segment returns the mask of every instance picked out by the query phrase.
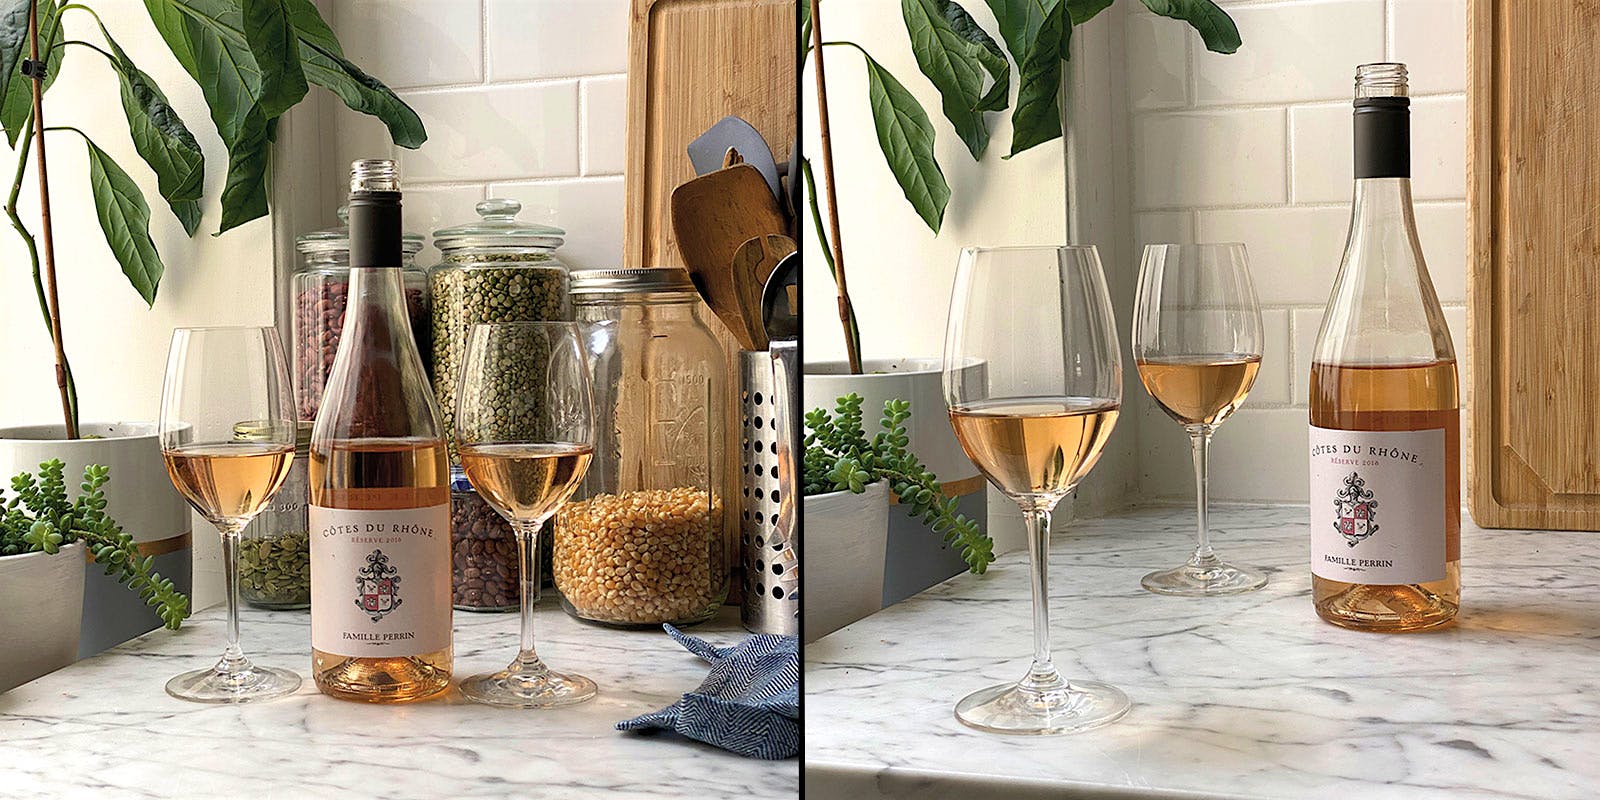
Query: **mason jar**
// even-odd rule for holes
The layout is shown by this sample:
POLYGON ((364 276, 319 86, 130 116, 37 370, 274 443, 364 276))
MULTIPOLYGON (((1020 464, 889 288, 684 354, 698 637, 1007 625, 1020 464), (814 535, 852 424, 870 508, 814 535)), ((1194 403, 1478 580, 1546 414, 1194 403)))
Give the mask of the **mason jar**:
MULTIPOLYGON (((517 219, 522 204, 511 199, 490 199, 477 204, 478 221, 434 231, 434 244, 441 253, 441 262, 427 272, 432 298, 432 379, 445 431, 453 430, 455 397, 460 368, 472 325, 483 323, 550 321, 573 321, 568 270, 554 253, 564 240, 565 232, 558 228, 517 219)), ((460 463, 451 442, 452 463, 460 463)))
MULTIPOLYGON (((297 432, 295 456, 284 482, 269 504, 241 532, 238 554, 238 590, 241 598, 253 607, 277 610, 310 608, 308 490, 309 444, 312 426, 310 422, 300 422, 297 432)), ((269 428, 269 422, 241 422, 234 427, 235 441, 251 441, 263 436, 269 428)))
MULTIPOLYGON (((350 277, 347 208, 338 209, 339 226, 299 236, 295 245, 302 259, 293 277, 294 309, 292 324, 294 379, 299 420, 314 421, 343 329, 350 277)), ((423 247, 423 236, 407 233, 402 242, 402 278, 406 291, 408 312, 413 334, 426 365, 431 342, 426 273, 413 262, 423 247)))
POLYGON ((594 368, 596 449, 583 485, 558 514, 554 532, 553 578, 565 611, 583 620, 616 626, 655 626, 662 623, 691 624, 714 616, 728 595, 730 552, 724 534, 724 405, 728 379, 723 352, 686 269, 589 269, 573 273, 575 316, 584 324, 594 368))

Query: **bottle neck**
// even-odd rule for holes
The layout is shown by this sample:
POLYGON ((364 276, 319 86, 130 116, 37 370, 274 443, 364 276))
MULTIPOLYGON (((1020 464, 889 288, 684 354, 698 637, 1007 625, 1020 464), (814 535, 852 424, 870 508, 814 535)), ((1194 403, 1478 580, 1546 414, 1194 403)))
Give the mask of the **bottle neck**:
POLYGON ((1380 178, 1409 178, 1411 174, 1409 114, 1409 97, 1372 97, 1357 99, 1354 104, 1354 158, 1355 176, 1358 180, 1380 178))
POLYGON ((1411 180, 1407 177, 1385 177, 1381 178, 1358 178, 1354 183, 1354 195, 1352 213, 1352 232, 1373 232, 1389 230, 1398 224, 1403 226, 1402 234, 1414 235, 1415 223, 1412 201, 1411 180))

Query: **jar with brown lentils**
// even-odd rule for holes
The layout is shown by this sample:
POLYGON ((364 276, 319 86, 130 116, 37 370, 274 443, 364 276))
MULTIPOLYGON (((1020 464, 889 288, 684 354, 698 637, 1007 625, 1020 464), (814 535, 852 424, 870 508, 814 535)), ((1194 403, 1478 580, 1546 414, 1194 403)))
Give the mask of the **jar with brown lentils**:
MULTIPOLYGON (((293 313, 292 330, 296 401, 300 421, 314 421, 343 330, 350 278, 347 208, 341 207, 338 212, 340 226, 299 236, 296 245, 302 259, 293 278, 293 313)), ((408 314, 415 339, 425 365, 429 363, 431 340, 426 271, 414 265, 414 259, 423 247, 423 236, 407 233, 402 241, 402 279, 406 290, 408 314)))
MULTIPOLYGON (((522 204, 510 199, 489 199, 475 206, 480 220, 434 231, 434 243, 441 253, 441 262, 428 271, 432 308, 432 378, 444 430, 452 430, 456 388, 469 334, 476 323, 573 321, 568 270, 554 252, 563 243, 565 232, 559 228, 517 219, 522 204)), ((451 442, 451 463, 460 463, 451 442)))
MULTIPOLYGON (((509 522, 477 494, 460 468, 453 468, 451 485, 452 603, 457 610, 485 612, 505 612, 518 610, 520 601, 519 552, 515 533, 509 522)), ((549 581, 552 546, 548 523, 544 534, 540 536, 539 573, 533 582, 536 587, 549 581)), ((536 602, 541 598, 536 590, 532 600, 536 602)))
POLYGON ((714 616, 728 595, 731 545, 723 496, 725 395, 728 388, 724 353, 707 323, 707 313, 684 269, 583 270, 573 274, 574 301, 580 324, 586 322, 594 372, 596 449, 579 493, 557 513, 553 573, 565 609, 579 619, 618 627, 697 623, 714 616))

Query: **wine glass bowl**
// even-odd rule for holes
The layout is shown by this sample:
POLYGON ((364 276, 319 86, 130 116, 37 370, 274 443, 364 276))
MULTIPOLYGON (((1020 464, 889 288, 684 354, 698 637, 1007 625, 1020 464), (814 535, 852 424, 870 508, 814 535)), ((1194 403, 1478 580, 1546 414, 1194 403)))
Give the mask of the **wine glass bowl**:
POLYGON ((595 439, 592 394, 587 357, 577 324, 554 322, 477 324, 470 333, 457 392, 454 435, 464 471, 478 495, 510 522, 517 534, 521 569, 521 646, 517 657, 504 670, 469 677, 461 682, 461 694, 474 702, 512 708, 546 708, 576 704, 592 698, 598 690, 589 678, 551 671, 534 651, 532 606, 537 593, 538 536, 541 528, 579 488, 593 457, 595 439))
POLYGON ((171 481, 192 508, 216 526, 222 537, 227 609, 227 647, 215 666, 178 675, 166 684, 166 692, 179 699, 210 703, 239 703, 266 700, 295 692, 302 680, 294 671, 255 664, 239 649, 237 551, 241 531, 268 503, 287 477, 295 454, 296 413, 282 347, 272 328, 238 327, 233 328, 179 328, 173 332, 164 379, 159 427, 163 459, 171 481))
POLYGON ((1209 446, 1213 433, 1240 406, 1253 385, 1261 365, 1263 335, 1259 310, 1243 244, 1147 245, 1142 258, 1133 322, 1133 354, 1140 381, 1162 412, 1183 426, 1189 437, 1195 465, 1197 508, 1197 545, 1190 559, 1180 566, 1147 574, 1140 583, 1148 590, 1160 594, 1187 596, 1227 595, 1257 590, 1266 584, 1266 574, 1252 568, 1230 564, 1220 559, 1210 545, 1208 489, 1209 446))
POLYGON ((1047 597, 1048 539, 1051 511, 1095 465, 1116 424, 1122 400, 1120 354, 1109 297, 1097 252, 1092 246, 968 248, 962 252, 955 279, 944 351, 943 384, 952 425, 963 450, 990 482, 1020 506, 1028 526, 1035 655, 1023 680, 989 687, 961 699, 954 710, 959 721, 977 729, 1006 734, 1058 734, 1086 730, 1113 722, 1127 712, 1130 703, 1122 692, 1109 684, 1065 679, 1051 662, 1047 597))

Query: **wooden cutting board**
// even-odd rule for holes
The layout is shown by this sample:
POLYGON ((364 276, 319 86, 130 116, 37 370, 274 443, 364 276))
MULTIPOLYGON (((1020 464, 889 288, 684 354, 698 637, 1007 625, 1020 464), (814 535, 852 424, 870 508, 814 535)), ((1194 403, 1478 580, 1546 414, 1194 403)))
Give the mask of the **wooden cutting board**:
POLYGON ((1486 527, 1600 530, 1600 49, 1600 6, 1590 0, 1470 0, 1469 5, 1469 137, 1468 225, 1472 270, 1469 282, 1469 498, 1474 520, 1486 527))
POLYGON ((671 192, 696 175, 685 150, 687 144, 724 116, 737 115, 749 122, 763 135, 778 163, 787 163, 796 136, 797 25, 795 0, 633 0, 630 36, 624 261, 628 267, 684 266, 673 238, 670 210, 671 192))

